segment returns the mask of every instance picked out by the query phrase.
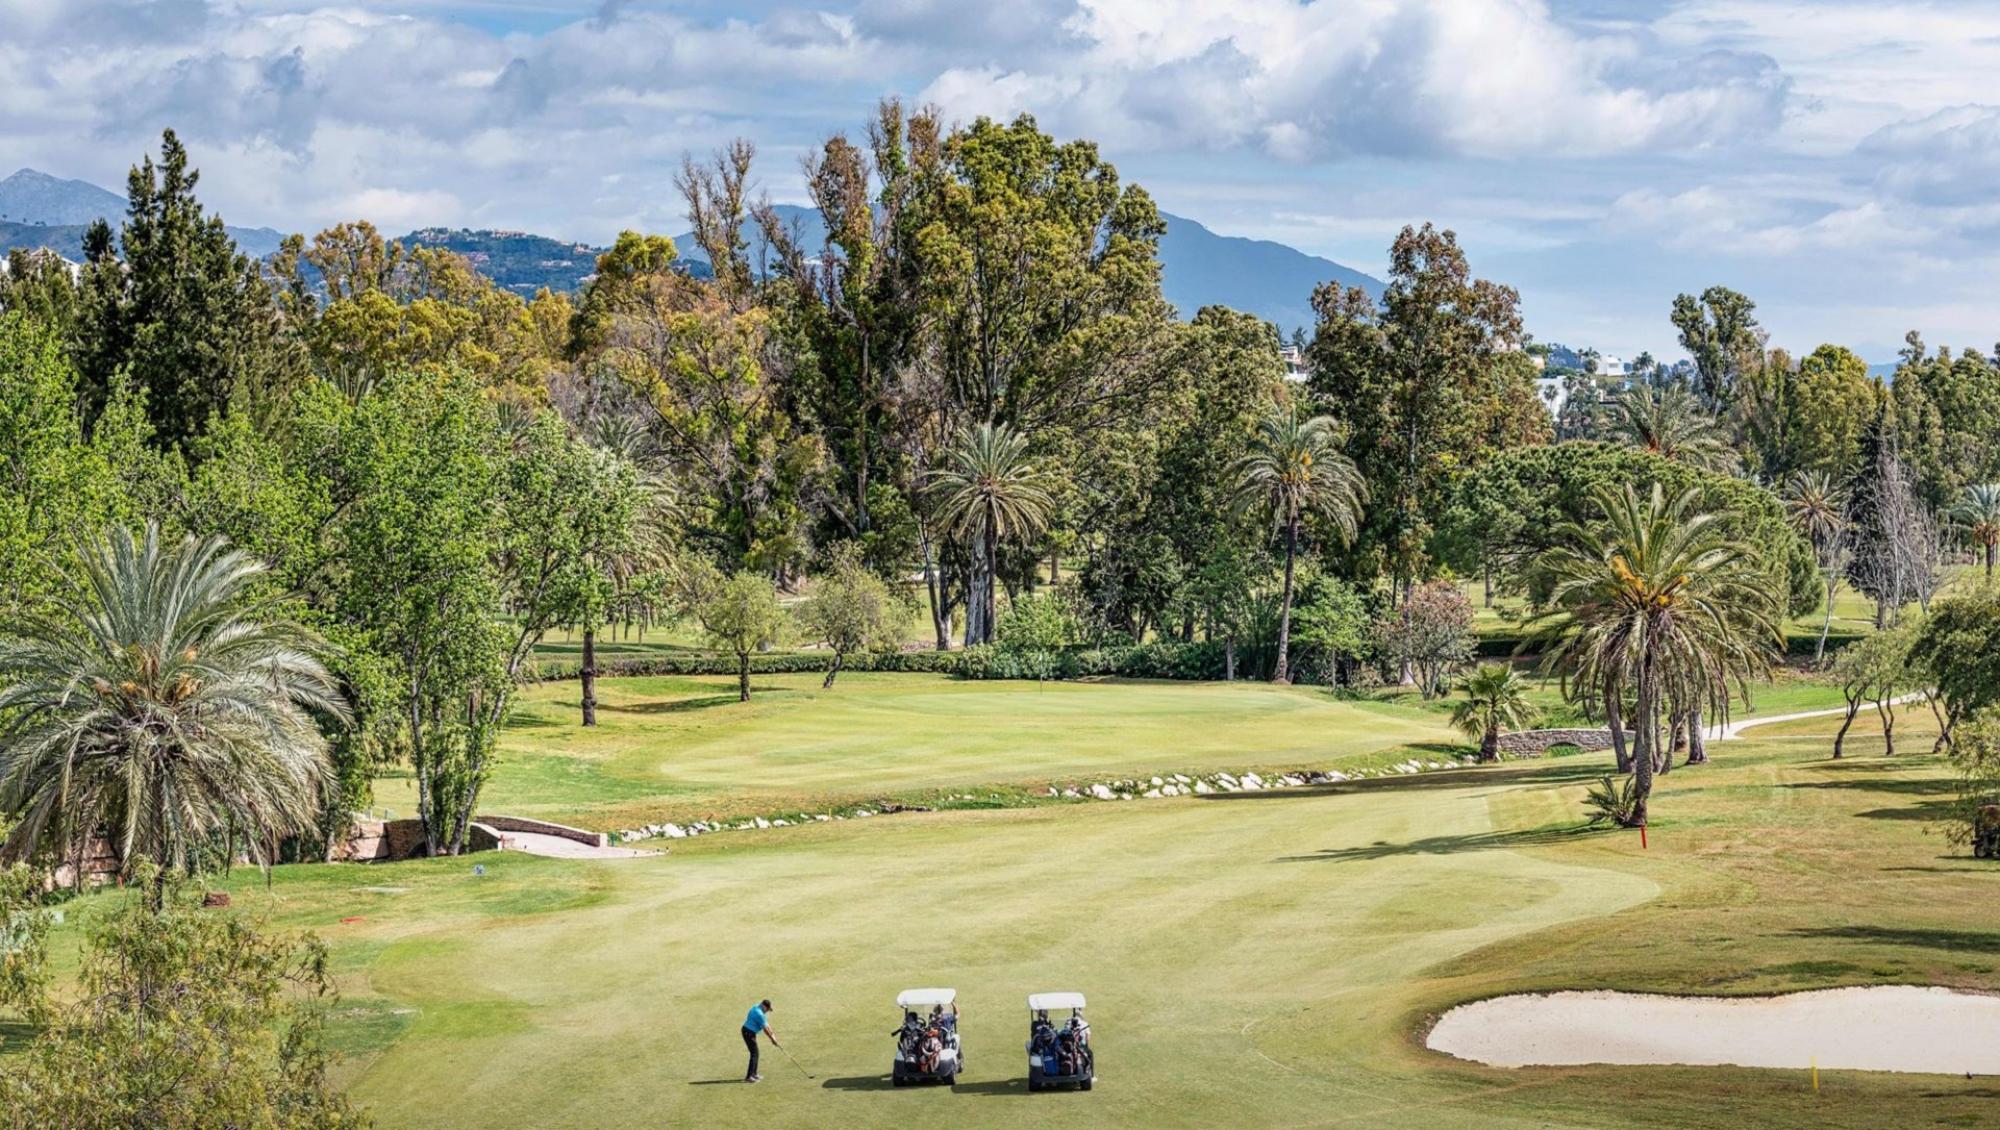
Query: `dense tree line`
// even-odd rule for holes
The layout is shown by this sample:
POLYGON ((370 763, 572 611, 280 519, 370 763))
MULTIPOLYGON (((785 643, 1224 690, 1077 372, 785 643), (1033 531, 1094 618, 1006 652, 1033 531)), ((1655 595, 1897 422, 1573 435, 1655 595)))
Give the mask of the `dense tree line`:
MULTIPOLYGON (((197 176, 173 134, 131 174, 127 218, 92 230, 82 268, 17 253, 0 287, 0 598, 8 623, 62 614, 63 579, 110 528, 151 529, 163 545, 222 539, 258 566, 249 586, 318 640, 343 710, 321 713, 330 764, 316 837, 291 835, 289 851, 320 850, 385 764, 411 770, 430 851, 460 851, 511 699, 551 629, 582 633, 584 722, 594 721, 597 632, 685 616, 747 679, 753 653, 789 638, 827 645, 829 678, 858 653, 897 645, 903 610, 916 605, 937 648, 1201 647, 1222 654, 1225 674, 1351 681, 1372 672, 1436 695, 1470 653, 1472 612, 1456 582, 1473 577, 1553 617, 1585 584, 1579 539, 1648 544, 1647 522, 1695 522, 1768 606, 1729 613, 1745 631, 1824 607, 1842 583, 1878 599, 1885 625, 1936 591, 1945 554, 1996 545, 2000 372, 1986 354, 1930 350, 1913 334, 1893 382, 1831 344, 1796 359, 1767 343, 1749 299, 1720 287, 1676 300, 1669 316, 1692 362, 1592 384, 1586 409, 1550 418, 1513 289, 1476 276, 1454 234, 1425 225, 1395 238, 1384 293, 1322 287, 1303 382, 1288 381, 1275 328, 1227 308, 1174 312, 1160 295, 1160 212, 1087 142, 1051 138, 1030 118, 950 127, 934 112, 887 101, 857 139, 829 137, 802 168, 826 238, 811 245, 763 200, 750 143, 686 162, 676 182, 713 277, 686 274, 671 239, 624 232, 579 295, 506 293, 448 250, 398 246, 361 221, 290 239, 267 263, 245 258, 196 197, 197 176)), ((1593 713, 1661 709, 1673 728, 1726 708, 1728 682, 1756 668, 1734 641, 1672 676, 1569 669, 1567 686, 1593 713)))

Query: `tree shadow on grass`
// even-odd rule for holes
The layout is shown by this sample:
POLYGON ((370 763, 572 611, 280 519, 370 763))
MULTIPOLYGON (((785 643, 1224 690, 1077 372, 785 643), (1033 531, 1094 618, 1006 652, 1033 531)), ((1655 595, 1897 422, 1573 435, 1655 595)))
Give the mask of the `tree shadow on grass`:
POLYGON ((1557 845, 1572 842, 1612 830, 1599 826, 1584 825, 1555 827, 1455 836, 1438 836, 1396 843, 1383 841, 1363 846, 1323 849, 1310 854, 1277 857, 1273 862, 1357 862, 1412 855, 1451 855, 1471 852, 1557 845))
MULTIPOLYGON (((740 697, 736 692, 691 698, 615 705, 600 704, 599 710, 604 712, 649 715, 689 712, 740 703, 740 697)), ((757 687, 753 685, 753 695, 782 695, 788 693, 788 688, 772 687, 757 687)))
POLYGON ((2000 932, 1882 926, 1855 925, 1837 927, 1801 928, 1788 931, 1791 937, 1846 940, 1965 953, 2000 954, 2000 932))
POLYGON ((1777 786, 1786 789, 1822 789, 1871 791, 1909 795, 1934 795, 1952 793, 1956 790, 1955 781, 1943 778, 1917 778, 1871 777, 1870 778, 1812 782, 1786 782, 1777 786))
POLYGON ((1605 767, 1584 765, 1544 765, 1538 766, 1469 768, 1387 776, 1316 785, 1230 793, 1220 792, 1202 795, 1199 800, 1232 802, 1365 793, 1369 792, 1459 788, 1499 785, 1542 785, 1561 786, 1596 780, 1610 771, 1605 767))
POLYGON ((1952 818, 1956 802, 1947 800, 1931 800, 1897 808, 1880 808, 1857 812, 1856 816, 1869 819, 1918 821, 1923 822, 1942 822, 1952 818))
POLYGON ((891 1076, 885 1073, 875 1075, 829 1078, 821 1082, 821 1087, 825 1089, 853 1091, 882 1091, 895 1089, 891 1076))

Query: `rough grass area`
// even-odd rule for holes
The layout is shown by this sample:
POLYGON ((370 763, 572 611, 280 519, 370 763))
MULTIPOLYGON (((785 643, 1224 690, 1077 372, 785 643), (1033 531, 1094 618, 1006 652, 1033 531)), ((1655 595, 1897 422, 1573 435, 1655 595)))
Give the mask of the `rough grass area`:
MULTIPOLYGON (((1405 745, 1461 754, 1464 743, 1439 712, 1408 702, 1345 701, 1324 688, 1135 681, 1033 682, 965 681, 930 675, 851 673, 823 692, 817 675, 759 676, 751 703, 738 703, 734 679, 722 677, 608 679, 600 681, 600 726, 581 728, 576 682, 529 687, 500 745, 498 763, 483 800, 485 810, 548 818, 608 831, 653 822, 831 809, 885 798, 920 803, 971 786, 1027 786, 1137 773, 1386 764, 1405 745)), ((409 781, 389 778, 377 784, 376 804, 402 813, 415 808, 409 781)))
MULTIPOLYGON (((1455 1002, 1552 987, 1742 994, 1885 982, 2000 990, 2000 934, 1991 911, 2000 868, 1967 859, 1931 823, 1951 797, 1948 771, 1931 757, 1881 758, 1879 735, 1856 735, 1847 762, 1827 762, 1824 733, 1717 745, 1713 766, 1677 769, 1660 782, 1649 849, 1633 833, 1579 830, 1579 798, 1601 755, 1275 793, 911 815, 676 842, 672 855, 611 863, 494 856, 395 865, 281 867, 271 887, 239 871, 234 911, 327 935, 347 994, 333 1028, 353 1092, 386 1126, 1011 1125, 1066 1119, 1106 1126, 1310 1125, 1480 1127, 1980 1125, 1990 1123, 2000 1085, 1990 1078, 1822 1072, 1818 1095, 1803 1072, 1672 1068, 1494 1069, 1453 1060, 1421 1047, 1428 1020, 1455 1002), (894 992, 921 983, 958 987, 970 1070, 957 1092, 888 1087, 894 992), (1091 998, 1101 1082, 1091 1095, 1026 1095, 1024 994, 1078 988, 1091 998), (767 1055, 765 1084, 744 1088, 736 1027, 748 1003, 769 994, 777 1030, 818 1081, 767 1055)), ((1185 742, 1132 752, 1182 763, 1185 742)))

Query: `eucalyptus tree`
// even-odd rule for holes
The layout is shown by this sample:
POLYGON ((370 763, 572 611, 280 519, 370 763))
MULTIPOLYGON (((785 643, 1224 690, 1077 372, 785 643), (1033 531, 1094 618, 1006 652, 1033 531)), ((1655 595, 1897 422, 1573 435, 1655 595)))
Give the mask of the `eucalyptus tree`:
POLYGON ((78 853, 93 836, 107 837, 128 879, 142 858, 181 872, 240 850, 267 864, 281 839, 313 830, 332 776, 322 724, 339 725, 349 710, 321 659, 324 645, 263 588, 264 566, 217 538, 164 541, 155 525, 141 534, 115 527, 101 542, 80 550, 51 612, 26 617, 0 649, 0 810, 13 824, 0 853, 9 859, 78 853))
POLYGON ((1643 827, 1654 775, 1664 766, 1659 723, 1670 702, 1691 710, 1690 726, 1700 728, 1702 711, 1726 716, 1732 691, 1769 668, 1781 646, 1778 600, 1767 572, 1752 545, 1730 536, 1721 514, 1699 511, 1693 489, 1669 497, 1657 483, 1645 495, 1627 483, 1597 491, 1598 521, 1566 523, 1531 566, 1549 595, 1546 608, 1531 624, 1531 640, 1542 646, 1544 669, 1588 686, 1604 686, 1608 697, 1633 693, 1635 804, 1628 823, 1643 827))
POLYGON ((1672 304, 1671 318, 1683 347, 1694 361, 1696 391, 1705 405, 1715 411, 1728 401, 1737 381, 1761 353, 1760 329, 1754 315, 1755 303, 1746 296, 1722 286, 1710 286, 1699 296, 1679 294, 1672 304))
POLYGON ((1986 579, 1991 582, 1995 574, 1996 555, 2000 555, 2000 483, 1982 483, 1966 487, 1963 495, 1949 511, 1950 518, 1982 552, 1986 579))
POLYGON ((1391 246, 1389 279, 1378 300, 1361 288, 1324 284, 1312 297, 1318 324, 1308 354, 1311 393, 1340 417, 1350 436, 1350 448, 1375 502, 1358 537, 1360 554, 1393 578, 1392 599, 1401 597, 1423 572, 1433 529, 1442 522, 1447 488, 1454 473, 1499 450, 1545 442, 1551 436, 1549 414, 1536 397, 1532 365, 1517 347, 1524 338, 1516 291, 1474 276, 1453 231, 1406 227, 1391 246))
POLYGON ((971 550, 973 562, 965 632, 965 644, 991 643, 997 626, 995 576, 1002 543, 1029 540, 1047 525, 1053 504, 1054 479, 1043 464, 1030 455, 1027 438, 1006 425, 982 424, 961 433, 956 443, 945 454, 945 462, 930 475, 929 488, 945 526, 971 550))
POLYGON ((1323 515, 1344 540, 1351 540, 1358 530, 1369 489, 1355 463, 1340 451, 1338 426, 1330 416, 1307 416, 1295 406, 1279 408, 1260 421, 1247 453, 1235 466, 1238 504, 1265 510, 1284 539, 1285 558, 1274 682, 1288 683, 1290 627, 1298 545, 1302 524, 1309 515, 1323 515))

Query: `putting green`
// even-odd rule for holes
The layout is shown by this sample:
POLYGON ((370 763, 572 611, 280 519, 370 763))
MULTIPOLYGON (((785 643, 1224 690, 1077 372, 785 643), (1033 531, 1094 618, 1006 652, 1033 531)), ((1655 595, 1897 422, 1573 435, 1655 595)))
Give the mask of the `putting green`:
MULTIPOLYGON (((1464 742, 1440 711, 1405 702, 1346 701, 1321 688, 1238 683, 962 681, 938 676, 854 673, 823 692, 818 675, 759 676, 751 703, 738 702, 733 678, 612 678, 600 682, 600 726, 581 727, 577 683, 551 683, 529 688, 501 740, 496 769, 481 802, 486 811, 543 817, 608 830, 651 822, 829 807, 913 790, 1201 770, 1328 765, 1417 743, 1438 743, 1461 753, 1464 742)), ((377 803, 403 813, 415 807, 408 780, 386 779, 377 783, 377 803)))

